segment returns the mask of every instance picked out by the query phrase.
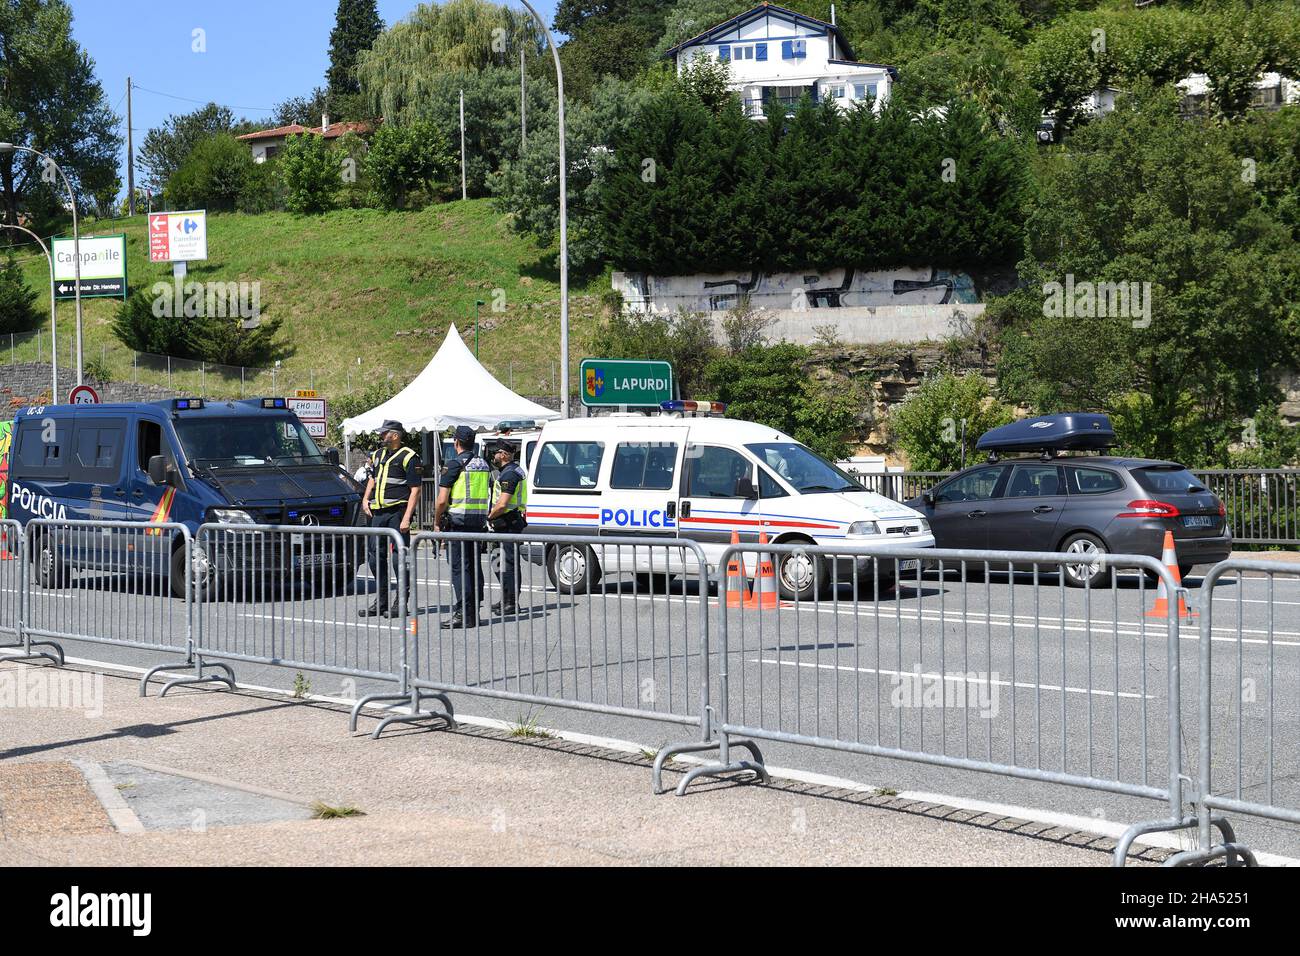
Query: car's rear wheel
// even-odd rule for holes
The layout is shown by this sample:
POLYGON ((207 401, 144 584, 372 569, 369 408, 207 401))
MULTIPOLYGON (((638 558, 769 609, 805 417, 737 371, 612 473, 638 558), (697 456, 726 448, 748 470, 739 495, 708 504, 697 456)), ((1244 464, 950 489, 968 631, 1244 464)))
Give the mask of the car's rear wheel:
POLYGON ((1094 588, 1108 586, 1112 578, 1112 570, 1106 560, 1108 550, 1104 542, 1096 536, 1088 533, 1076 533, 1066 538, 1060 547, 1061 552, 1092 560, 1067 563, 1061 566, 1061 572, 1067 585, 1074 587, 1089 587, 1094 588))
MULTIPOLYGON (((194 542, 190 550, 191 557, 192 585, 194 598, 199 601, 206 601, 212 593, 216 573, 206 549, 194 542)), ((182 543, 173 549, 169 566, 169 584, 172 595, 179 598, 185 598, 185 547, 182 543)))

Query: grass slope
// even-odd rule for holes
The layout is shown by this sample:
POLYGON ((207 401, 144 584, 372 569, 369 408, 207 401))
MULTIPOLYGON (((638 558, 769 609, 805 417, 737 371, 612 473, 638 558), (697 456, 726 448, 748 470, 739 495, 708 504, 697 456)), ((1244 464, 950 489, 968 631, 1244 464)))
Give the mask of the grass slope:
MULTIPOLYGON (((400 388, 428 363, 453 322, 472 350, 475 300, 481 301, 480 360, 502 381, 521 393, 532 395, 558 394, 552 365, 559 360, 559 285, 555 254, 509 231, 507 218, 493 210, 486 199, 437 205, 420 211, 340 210, 318 216, 209 214, 209 260, 190 264, 188 280, 259 282, 263 316, 284 319, 283 334, 293 349, 274 379, 267 375, 244 382, 249 395, 314 386, 330 397, 391 375, 400 388), (504 301, 504 312, 493 312, 493 301, 504 301)), ((168 383, 165 369, 133 367, 132 353, 113 337, 111 327, 120 299, 83 299, 84 355, 88 361, 104 355, 115 379, 168 383)), ((145 215, 87 225, 85 235, 127 234, 128 278, 132 290, 170 279, 170 265, 148 262, 145 215)), ((600 294, 609 287, 607 277, 571 278, 571 382, 596 324, 600 294)), ((40 293, 38 308, 48 317, 48 272, 40 251, 23 263, 29 285, 40 293)), ((67 367, 74 328, 72 301, 59 302, 60 371, 67 367)), ((239 372, 223 375, 207 369, 206 390, 211 396, 239 396, 239 372)), ((172 385, 198 393, 201 378, 174 363, 172 385)), ((35 361, 38 349, 35 334, 17 338, 16 360, 35 361)), ((49 319, 43 327, 43 357, 48 361, 49 319)))

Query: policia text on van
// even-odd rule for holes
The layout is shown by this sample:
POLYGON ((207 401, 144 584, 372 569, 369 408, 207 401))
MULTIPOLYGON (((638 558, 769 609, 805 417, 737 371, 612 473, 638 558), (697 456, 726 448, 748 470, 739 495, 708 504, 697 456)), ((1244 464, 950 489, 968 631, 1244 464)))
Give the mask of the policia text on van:
MULTIPOLYGON (((281 397, 216 403, 191 398, 148 403, 34 407, 22 410, 13 422, 9 458, 9 516, 25 524, 32 518, 185 524, 192 534, 205 522, 242 525, 348 526, 356 521, 359 497, 340 470, 334 453, 322 453, 281 397)), ((74 568, 107 569, 145 564, 138 552, 131 559, 117 551, 140 546, 140 536, 119 535, 97 540, 93 548, 80 545, 76 537, 38 533, 33 552, 36 576, 43 586, 57 586, 74 568)), ((304 555, 286 553, 270 538, 240 562, 247 570, 270 576, 303 567, 304 555)), ((169 575, 173 594, 182 595, 184 586, 182 538, 179 534, 148 537, 146 545, 158 549, 156 566, 169 575)), ((342 583, 351 579, 356 570, 341 547, 319 553, 311 555, 314 572, 342 583)), ((232 569, 213 567, 195 544, 195 587, 202 593, 232 569)))

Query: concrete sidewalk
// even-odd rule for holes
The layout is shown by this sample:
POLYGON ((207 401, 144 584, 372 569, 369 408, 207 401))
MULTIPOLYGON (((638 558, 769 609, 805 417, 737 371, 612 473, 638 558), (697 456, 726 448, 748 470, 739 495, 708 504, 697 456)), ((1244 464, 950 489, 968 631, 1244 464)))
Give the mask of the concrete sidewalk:
MULTIPOLYGON (((135 677, 103 674, 101 711, 35 705, 34 689, 43 684, 52 699, 55 675, 81 670, 88 687, 102 680, 83 669, 0 663, 0 681, 8 681, 10 700, 0 702, 0 863, 23 865, 332 865, 653 864, 848 865, 1108 865, 1111 840, 1048 826, 869 793, 777 781, 771 787, 705 782, 684 798, 651 794, 649 764, 643 756, 556 739, 512 738, 506 732, 473 727, 451 732, 398 726, 374 742, 365 735, 374 722, 366 718, 358 735, 347 734, 346 708, 255 692, 226 693, 179 688, 166 698, 139 699, 135 677), (316 803, 364 811, 342 819, 313 819, 316 803), (12 688, 23 682, 28 706, 14 706, 12 688)), ((1147 850, 1145 859, 1159 860, 1166 851, 1147 850)))

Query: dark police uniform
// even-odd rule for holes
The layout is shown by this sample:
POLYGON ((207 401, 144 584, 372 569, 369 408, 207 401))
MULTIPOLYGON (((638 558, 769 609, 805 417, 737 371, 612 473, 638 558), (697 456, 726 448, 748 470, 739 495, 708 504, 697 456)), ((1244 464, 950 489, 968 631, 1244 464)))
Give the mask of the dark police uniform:
MULTIPOLYGON (((373 486, 369 503, 371 511, 369 528, 391 528, 398 531, 409 548, 410 532, 401 532, 400 526, 413 488, 419 488, 422 478, 422 461, 413 449, 404 446, 394 451, 382 448, 371 455, 373 486)), ((368 563, 378 582, 378 607, 381 612, 387 609, 389 602, 389 554, 381 561, 378 556, 378 540, 371 538, 368 549, 368 563)), ((407 600, 410 600, 411 581, 408 568, 407 583, 407 600)))
MULTIPOLYGON (((502 493, 511 495, 511 501, 505 513, 493 521, 493 531, 509 534, 522 534, 526 527, 527 475, 517 461, 513 461, 500 470, 492 489, 491 498, 493 507, 502 493)), ((519 547, 515 544, 503 544, 500 579, 503 597, 503 607, 508 610, 514 608, 520 589, 518 570, 519 547)))
MULTIPOLYGON (((448 514, 451 531, 485 532, 486 524, 489 466, 473 449, 468 449, 448 461, 447 466, 439 481, 439 487, 449 489, 451 493, 448 514)), ((457 604, 456 610, 467 627, 476 623, 485 585, 481 569, 482 542, 449 541, 449 547, 452 584, 457 604), (475 595, 473 601, 467 600, 469 595, 475 595)))

